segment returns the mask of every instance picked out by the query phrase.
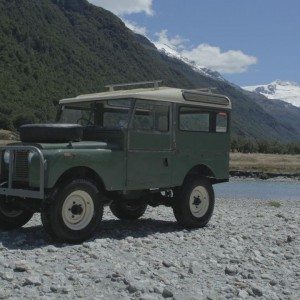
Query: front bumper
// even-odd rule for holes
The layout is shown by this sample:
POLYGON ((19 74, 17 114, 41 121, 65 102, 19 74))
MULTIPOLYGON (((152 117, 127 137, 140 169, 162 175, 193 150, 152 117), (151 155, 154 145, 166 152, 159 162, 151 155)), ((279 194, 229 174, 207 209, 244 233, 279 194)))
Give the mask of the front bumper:
MULTIPOLYGON (((46 162, 43 154, 39 148, 32 146, 24 146, 18 145, 16 146, 10 146, 0 147, 0 195, 4 196, 8 196, 24 198, 43 199, 45 194, 44 190, 45 182, 45 174, 46 162), (25 188, 15 184, 15 179, 18 174, 18 168, 19 168, 17 159, 18 153, 28 153, 33 152, 37 157, 39 161, 39 185, 38 189, 25 188), (3 156, 5 151, 10 151, 9 159, 7 176, 2 176, 4 173, 4 167, 3 156)), ((22 165, 21 167, 27 167, 22 165)))

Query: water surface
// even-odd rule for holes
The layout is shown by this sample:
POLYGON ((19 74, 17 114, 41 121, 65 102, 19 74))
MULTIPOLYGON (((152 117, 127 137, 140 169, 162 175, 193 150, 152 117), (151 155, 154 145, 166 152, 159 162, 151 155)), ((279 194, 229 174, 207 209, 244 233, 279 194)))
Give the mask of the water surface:
POLYGON ((236 180, 232 179, 229 183, 225 183, 214 185, 215 195, 220 198, 243 199, 249 199, 272 200, 300 200, 300 181, 294 180, 279 181, 259 180, 236 180))

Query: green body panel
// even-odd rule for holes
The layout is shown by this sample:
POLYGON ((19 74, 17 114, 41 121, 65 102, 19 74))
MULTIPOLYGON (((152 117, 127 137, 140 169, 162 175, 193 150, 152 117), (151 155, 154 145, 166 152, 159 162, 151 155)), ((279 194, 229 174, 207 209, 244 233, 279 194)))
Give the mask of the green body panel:
MULTIPOLYGON (((80 167, 85 167, 89 168, 97 173, 103 182, 107 190, 121 190, 124 188, 125 176, 125 162, 124 151, 119 147, 101 142, 78 142, 73 144, 71 149, 68 144, 41 144, 42 151, 47 162, 45 176, 45 188, 52 188, 60 177, 67 171, 73 168, 80 167)), ((35 156, 31 161, 29 173, 30 175, 29 181, 31 187, 38 187, 39 183, 38 160, 35 156)))
POLYGON ((172 181, 173 185, 178 186, 182 184, 185 177, 192 168, 198 165, 204 165, 210 169, 216 179, 228 179, 229 175, 229 138, 228 134, 217 134, 193 132, 182 132, 178 131, 176 134, 177 151, 173 163, 173 172, 172 181))
POLYGON ((129 143, 127 170, 127 189, 142 189, 171 187, 171 176, 172 170, 169 162, 172 154, 171 149, 171 136, 170 132, 167 133, 147 131, 135 131, 133 130, 129 132, 128 145, 129 143))

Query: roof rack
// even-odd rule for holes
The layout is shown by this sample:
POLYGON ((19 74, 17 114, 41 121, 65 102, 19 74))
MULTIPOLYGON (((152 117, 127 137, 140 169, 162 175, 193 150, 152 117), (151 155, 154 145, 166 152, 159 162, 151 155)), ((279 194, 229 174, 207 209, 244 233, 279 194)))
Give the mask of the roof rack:
POLYGON ((207 88, 199 88, 195 90, 202 92, 213 93, 213 91, 215 91, 218 89, 214 87, 209 87, 207 88))
POLYGON ((116 84, 106 85, 105 87, 109 89, 110 93, 111 92, 115 91, 115 88, 124 87, 130 87, 144 85, 148 85, 153 84, 154 91, 159 89, 159 83, 163 82, 161 81, 163 80, 155 80, 153 81, 135 82, 134 83, 116 84))

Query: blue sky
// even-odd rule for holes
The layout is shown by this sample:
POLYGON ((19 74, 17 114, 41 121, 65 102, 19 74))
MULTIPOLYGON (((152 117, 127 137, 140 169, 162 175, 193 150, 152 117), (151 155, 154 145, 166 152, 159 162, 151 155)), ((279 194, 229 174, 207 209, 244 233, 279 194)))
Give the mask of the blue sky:
POLYGON ((166 0, 88 0, 94 4, 101 6, 112 11, 120 16, 128 26, 145 35, 150 39, 158 44, 168 45, 177 52, 200 65, 219 71, 227 79, 240 85, 250 85, 268 83, 277 79, 293 81, 300 83, 300 0, 166 0))

